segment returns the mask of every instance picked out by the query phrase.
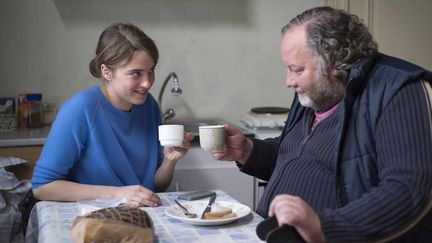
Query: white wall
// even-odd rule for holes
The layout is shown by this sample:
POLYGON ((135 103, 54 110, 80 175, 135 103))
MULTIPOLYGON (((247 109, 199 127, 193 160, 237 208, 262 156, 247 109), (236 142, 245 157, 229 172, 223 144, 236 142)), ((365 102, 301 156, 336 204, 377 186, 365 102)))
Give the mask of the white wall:
POLYGON ((175 108, 179 117, 188 118, 219 117, 229 119, 238 119, 253 106, 289 106, 294 92, 284 87, 284 72, 279 52, 280 29, 290 19, 305 9, 324 4, 325 0, 146 0, 88 0, 7 0, 2 2, 0 10, 0 96, 14 96, 19 93, 40 92, 44 93, 44 100, 54 102, 58 105, 78 90, 99 83, 89 74, 88 64, 93 55, 100 32, 111 23, 121 21, 134 23, 154 39, 160 50, 161 57, 157 67, 156 82, 151 90, 156 98, 162 82, 170 71, 177 71, 184 93, 175 99, 165 92, 163 105, 175 108))
POLYGON ((430 12, 432 9, 432 1, 428 0, 382 0, 374 2, 372 11, 373 17, 373 29, 374 36, 380 45, 382 52, 408 60, 432 71, 432 20, 430 12))
POLYGON ((431 47, 432 39, 432 23, 430 15, 430 11, 432 8, 432 1, 428 0, 381 0, 377 1, 369 0, 327 0, 327 3, 332 6, 347 10, 361 17, 372 33, 379 46, 381 52, 407 60, 432 71, 432 51, 431 47))

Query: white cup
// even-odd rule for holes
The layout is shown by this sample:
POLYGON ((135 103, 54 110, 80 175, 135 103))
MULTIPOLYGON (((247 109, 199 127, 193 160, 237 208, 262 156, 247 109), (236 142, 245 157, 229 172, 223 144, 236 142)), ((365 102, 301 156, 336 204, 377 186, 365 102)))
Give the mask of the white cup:
POLYGON ((175 146, 179 146, 182 144, 183 140, 184 130, 184 126, 182 125, 159 125, 158 129, 159 135, 159 140, 161 145, 170 147, 175 146))
POLYGON ((200 145, 204 150, 209 151, 213 151, 222 150, 224 146, 225 141, 225 137, 224 126, 222 125, 210 125, 208 126, 199 126, 199 135, 200 145))

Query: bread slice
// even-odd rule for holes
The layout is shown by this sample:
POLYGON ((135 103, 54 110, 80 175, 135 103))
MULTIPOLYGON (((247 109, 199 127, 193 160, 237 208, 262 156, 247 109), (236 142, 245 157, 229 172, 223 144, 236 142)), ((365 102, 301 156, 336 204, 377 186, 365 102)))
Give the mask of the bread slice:
POLYGON ((207 219, 220 219, 227 218, 236 217, 236 215, 232 210, 231 208, 223 207, 221 206, 216 208, 210 212, 206 213, 205 214, 204 218, 207 219))
POLYGON ((226 218, 232 218, 237 216, 236 213, 232 212, 232 213, 221 216, 223 217, 220 217, 225 219, 226 218))

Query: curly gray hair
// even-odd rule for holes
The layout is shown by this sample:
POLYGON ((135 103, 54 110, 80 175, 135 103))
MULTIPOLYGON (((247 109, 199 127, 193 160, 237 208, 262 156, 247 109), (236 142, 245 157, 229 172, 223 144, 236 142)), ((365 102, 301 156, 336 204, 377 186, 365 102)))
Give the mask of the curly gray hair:
POLYGON ((348 74, 352 66, 361 58, 372 56, 378 53, 378 44, 373 40, 372 36, 366 27, 357 16, 341 10, 334 9, 330 7, 317 7, 305 11, 294 18, 286 25, 282 29, 282 35, 289 29, 294 26, 305 25, 305 28, 308 41, 308 46, 312 53, 317 59, 318 64, 321 68, 330 67, 336 69, 336 77, 342 81, 347 81, 348 74))

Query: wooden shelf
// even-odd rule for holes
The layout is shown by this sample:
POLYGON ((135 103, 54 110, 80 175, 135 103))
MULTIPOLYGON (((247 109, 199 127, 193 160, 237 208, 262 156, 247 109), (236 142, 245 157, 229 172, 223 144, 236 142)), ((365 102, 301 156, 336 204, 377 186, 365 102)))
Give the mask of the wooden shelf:
POLYGON ((31 179, 32 175, 33 169, 37 160, 38 159, 42 149, 42 146, 19 146, 15 147, 0 147, 0 157, 16 157, 24 159, 30 162, 27 163, 16 165, 9 167, 10 171, 12 171, 16 175, 18 179, 22 180, 23 179, 31 179))

